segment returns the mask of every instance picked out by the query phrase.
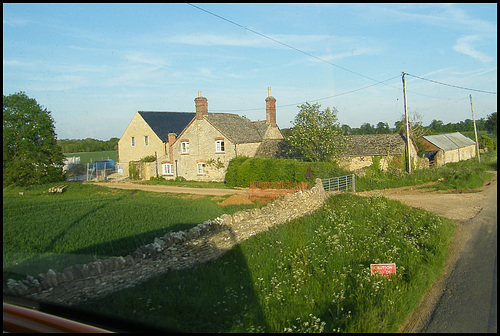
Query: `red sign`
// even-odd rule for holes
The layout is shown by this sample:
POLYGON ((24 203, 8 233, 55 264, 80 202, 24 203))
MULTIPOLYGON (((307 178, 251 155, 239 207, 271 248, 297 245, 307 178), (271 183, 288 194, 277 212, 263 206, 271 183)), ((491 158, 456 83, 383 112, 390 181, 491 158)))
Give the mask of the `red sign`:
POLYGON ((379 275, 383 275, 387 276, 396 274, 396 264, 394 263, 392 264, 370 264, 371 271, 371 275, 377 274, 379 275))

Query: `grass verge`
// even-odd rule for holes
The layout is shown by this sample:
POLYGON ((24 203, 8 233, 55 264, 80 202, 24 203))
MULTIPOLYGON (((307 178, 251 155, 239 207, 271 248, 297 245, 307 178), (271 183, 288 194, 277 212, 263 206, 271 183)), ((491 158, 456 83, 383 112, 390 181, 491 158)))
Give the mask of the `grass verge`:
POLYGON ((330 197, 322 209, 310 215, 270 229, 241 243, 218 260, 186 270, 170 272, 135 287, 121 291, 83 305, 80 308, 137 320, 159 327, 192 332, 395 332, 439 273, 447 257, 448 243, 454 231, 453 222, 420 209, 415 209, 383 197, 363 197, 347 194, 330 197), (391 277, 370 276, 370 263, 397 263, 397 274, 391 277))
POLYGON ((382 171, 373 166, 369 167, 366 172, 366 176, 356 176, 356 191, 363 191, 402 187, 422 184, 428 182, 444 178, 444 182, 431 187, 440 190, 459 190, 476 189, 482 187, 488 180, 492 178, 493 174, 487 172, 487 170, 497 170, 497 152, 496 151, 481 155, 481 164, 474 158, 454 163, 449 163, 443 166, 426 169, 413 170, 411 174, 397 172, 391 173, 382 171))

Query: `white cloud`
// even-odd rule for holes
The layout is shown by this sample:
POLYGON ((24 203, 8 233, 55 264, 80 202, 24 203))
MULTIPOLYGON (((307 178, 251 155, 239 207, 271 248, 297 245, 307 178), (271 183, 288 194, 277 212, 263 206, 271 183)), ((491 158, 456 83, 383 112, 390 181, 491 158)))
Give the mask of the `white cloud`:
POLYGON ((3 19, 3 24, 6 25, 13 27, 15 27, 26 26, 29 22, 28 20, 23 18, 10 16, 10 17, 5 18, 5 15, 3 19))
POLYGON ((157 67, 165 67, 168 63, 168 61, 164 58, 156 57, 147 55, 141 52, 128 52, 124 57, 126 60, 138 63, 156 66, 157 67))
POLYGON ((485 54, 475 49, 472 42, 480 40, 480 37, 477 35, 470 35, 459 38, 456 43, 452 48, 458 52, 479 60, 484 63, 490 62, 494 59, 485 54))
POLYGON ((337 60, 349 57, 365 55, 377 55, 382 53, 382 51, 378 49, 374 48, 366 47, 353 47, 352 49, 342 52, 332 54, 332 53, 323 56, 319 56, 322 60, 329 61, 337 60))
POLYGON ((254 34, 238 35, 200 34, 185 34, 169 38, 164 42, 173 43, 177 43, 191 45, 216 46, 256 47, 257 48, 283 48, 286 47, 277 42, 270 40, 272 39, 294 47, 300 46, 302 50, 305 45, 313 43, 324 42, 332 39, 332 36, 326 35, 270 35, 262 34, 270 37, 259 36, 254 34))

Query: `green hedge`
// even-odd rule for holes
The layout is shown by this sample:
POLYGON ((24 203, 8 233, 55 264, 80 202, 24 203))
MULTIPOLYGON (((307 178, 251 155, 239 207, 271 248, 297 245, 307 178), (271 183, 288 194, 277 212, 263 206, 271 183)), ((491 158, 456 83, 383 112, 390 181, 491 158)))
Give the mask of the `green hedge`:
POLYGON ((497 141, 485 135, 481 135, 480 140, 479 138, 479 143, 482 149, 483 148, 487 148, 491 151, 493 151, 497 149, 497 141))
POLYGON ((225 176, 225 183, 231 187, 249 187, 252 181, 276 182, 280 181, 297 182, 312 182, 317 178, 327 178, 350 174, 339 168, 336 163, 326 162, 301 162, 291 159, 253 158, 238 156, 230 161, 225 176))

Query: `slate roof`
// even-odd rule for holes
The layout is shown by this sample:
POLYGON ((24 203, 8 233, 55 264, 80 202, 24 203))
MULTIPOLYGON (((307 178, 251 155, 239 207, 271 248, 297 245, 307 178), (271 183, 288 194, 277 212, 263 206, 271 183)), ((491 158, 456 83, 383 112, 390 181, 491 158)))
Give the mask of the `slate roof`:
POLYGON ((403 136, 397 133, 395 134, 382 134, 360 135, 354 135, 345 137, 348 139, 346 150, 343 156, 364 156, 387 155, 400 155, 404 153, 405 149, 405 140, 403 136))
POLYGON ((454 133, 444 134, 424 136, 422 137, 437 147, 445 151, 466 147, 468 146, 475 145, 475 141, 474 141, 458 132, 454 133))
MULTIPOLYGON (((245 118, 235 114, 221 113, 210 113, 204 117, 208 122, 232 142, 236 144, 262 142, 265 134, 270 124, 262 122, 253 122, 245 118)), ((180 112, 162 112, 138 111, 140 115, 163 142, 168 142, 168 133, 174 133, 178 136, 188 125, 196 115, 196 113, 180 112)))
POLYGON ((245 118, 235 114, 219 113, 210 113, 204 118, 213 126, 232 142, 236 144, 245 143, 261 142, 267 129, 267 125, 260 125, 260 123, 255 123, 245 118))
POLYGON ((174 133, 178 136, 191 121, 195 117, 196 113, 180 112, 160 112, 142 111, 138 111, 139 114, 163 142, 168 142, 168 133, 174 133))

